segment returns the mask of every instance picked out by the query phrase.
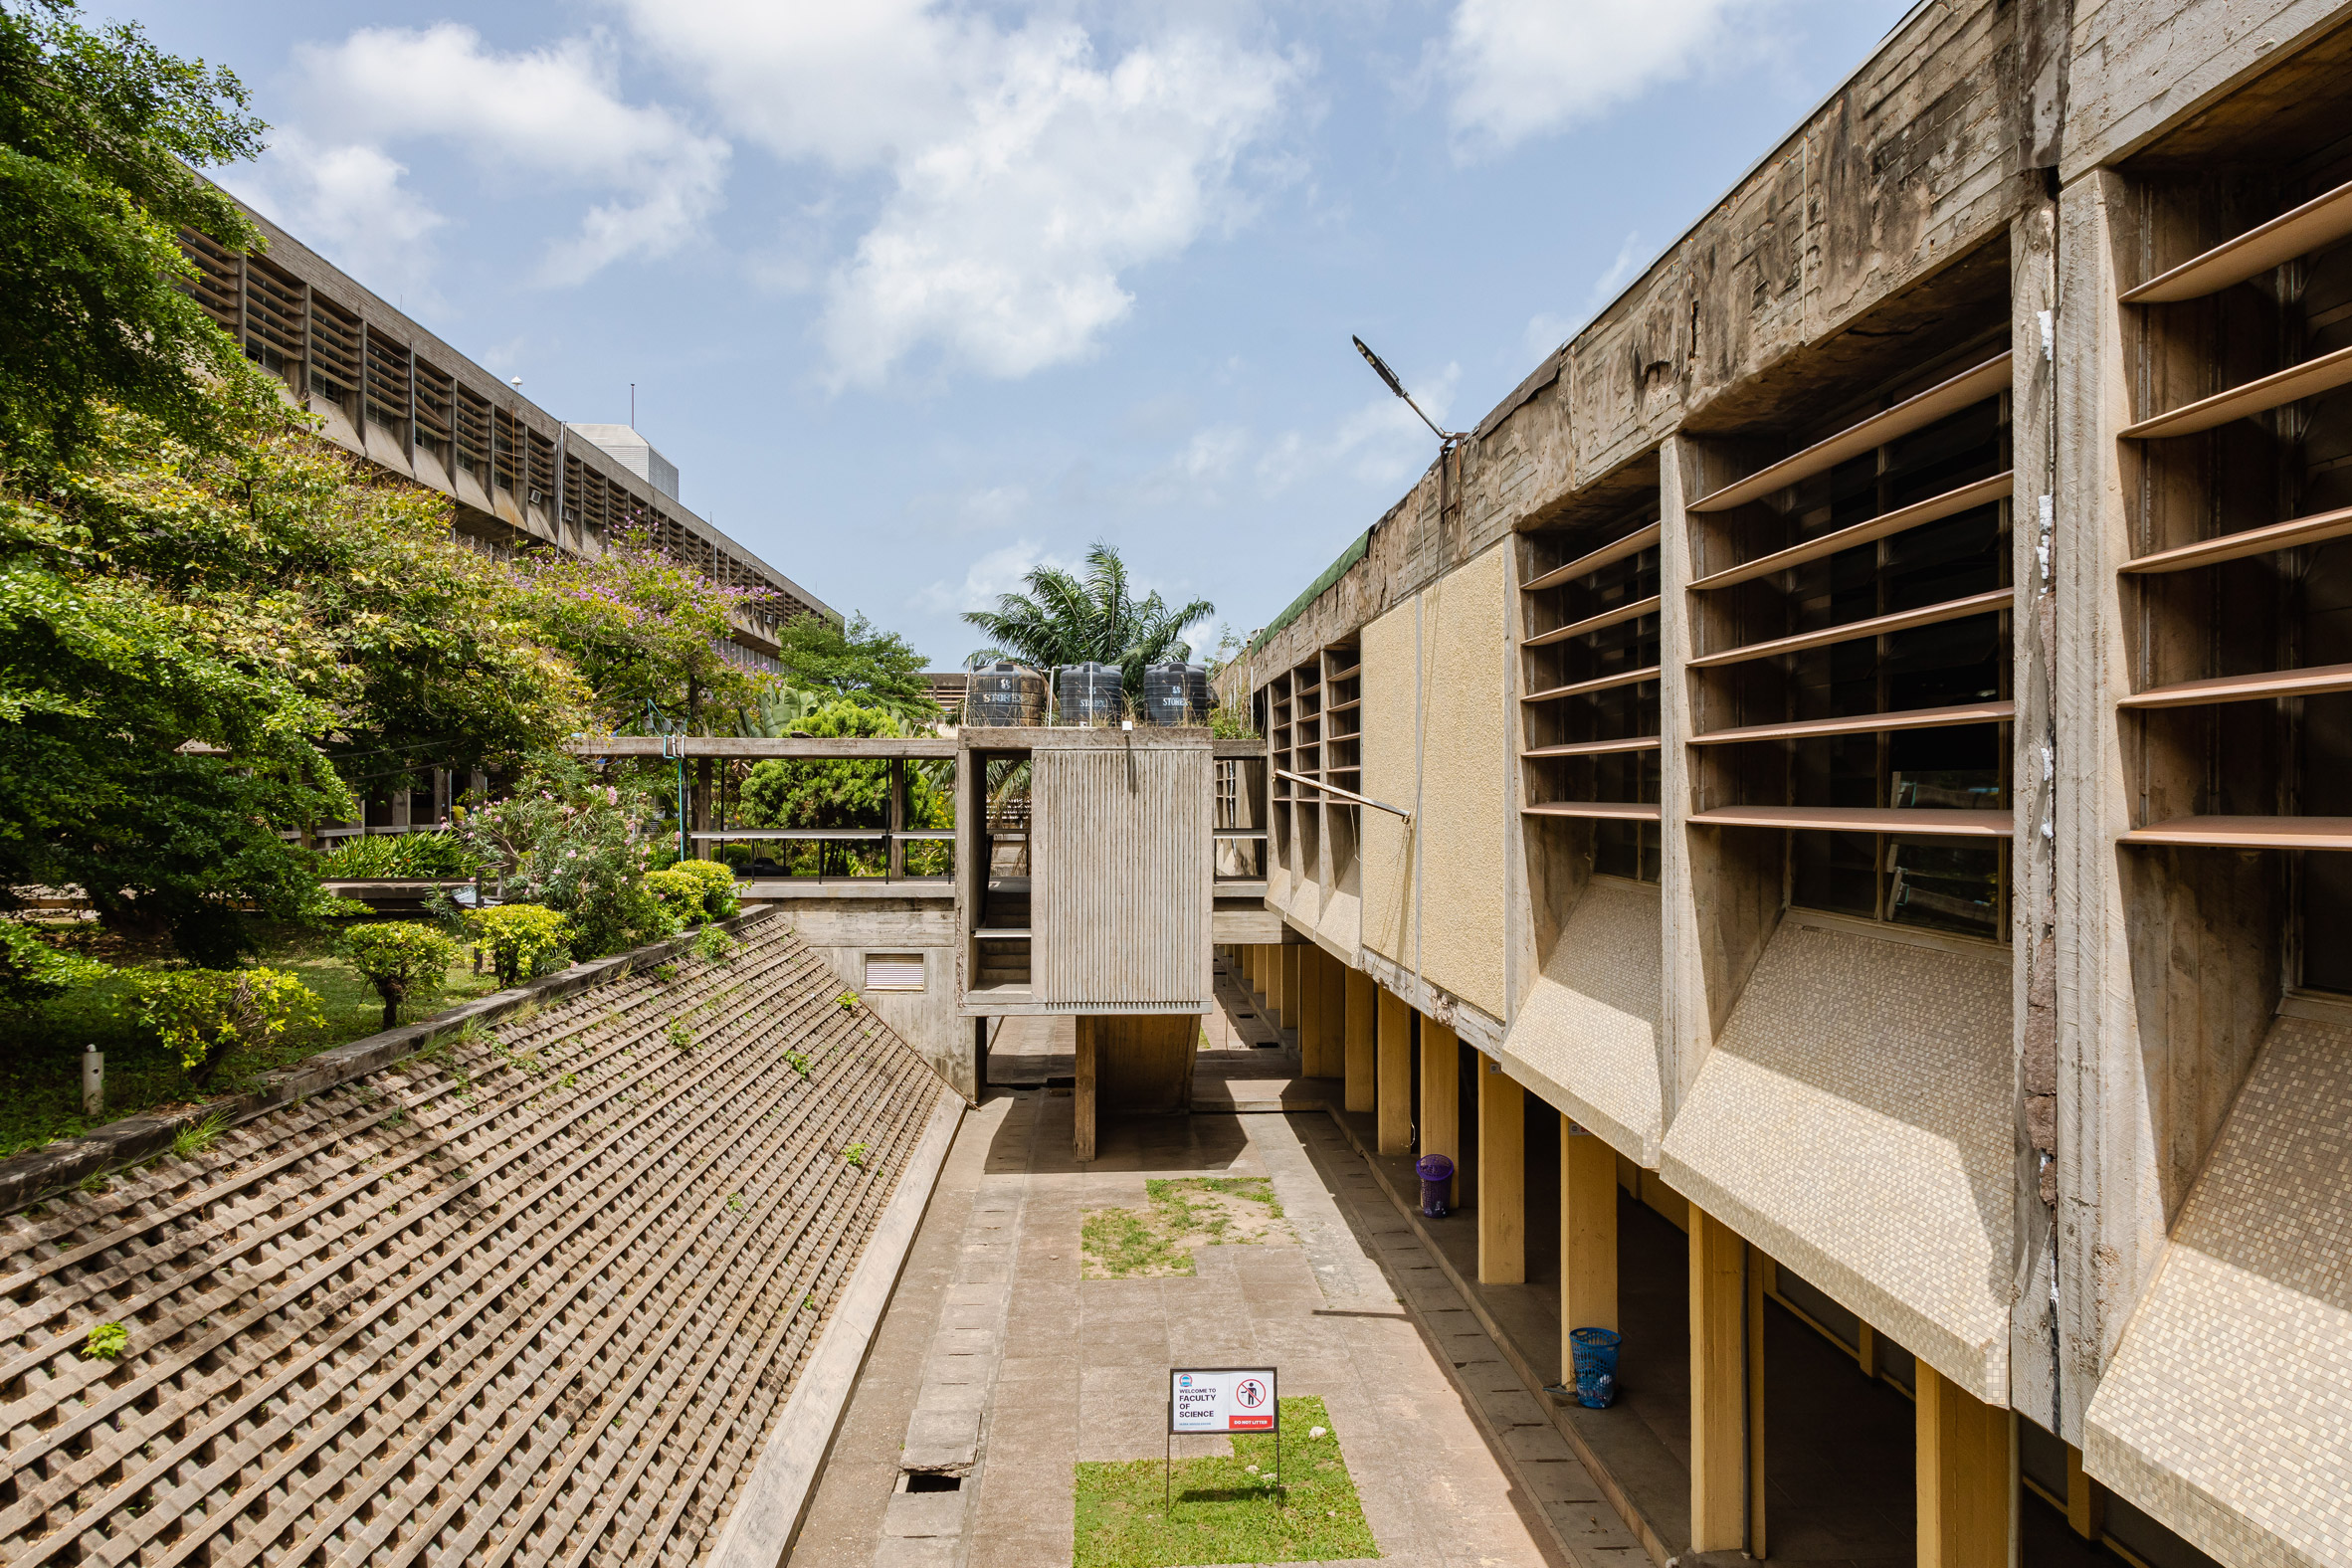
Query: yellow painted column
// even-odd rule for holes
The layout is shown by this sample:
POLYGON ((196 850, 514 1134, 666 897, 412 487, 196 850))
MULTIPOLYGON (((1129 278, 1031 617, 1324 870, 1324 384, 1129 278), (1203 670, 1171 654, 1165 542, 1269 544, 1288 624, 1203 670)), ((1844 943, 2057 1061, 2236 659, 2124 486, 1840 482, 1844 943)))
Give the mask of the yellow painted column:
POLYGON ((1413 1153, 1411 1010, 1407 1002, 1385 988, 1378 988, 1376 1035, 1376 1151, 1383 1156, 1413 1153))
POLYGON ((1284 943, 1280 950, 1281 976, 1280 980, 1281 996, 1278 1006, 1278 1027, 1300 1031, 1299 1044, 1302 1054, 1306 1048, 1302 1020, 1302 983, 1305 973, 1307 945, 1302 943, 1284 943))
POLYGON ((1239 973, 1245 994, 1254 990, 1257 949, 1256 944, 1242 944, 1237 948, 1239 973))
POLYGON ((1979 1401, 1921 1361, 1916 1371, 1917 1560, 1920 1568, 2006 1568, 2009 1556, 2012 1419, 2008 1410, 1979 1401))
POLYGON ((2066 1486, 2066 1514, 2069 1527, 2082 1538, 2095 1544, 2104 1534, 2105 1489, 2083 1470, 2081 1451, 2070 1444, 2067 1448, 2066 1486))
POLYGON ((1076 1035, 1074 1076, 1075 1158, 1082 1163, 1095 1158, 1098 1062, 1098 1046, 1093 1017, 1081 1016, 1076 1020, 1076 1035))
POLYGON ((1524 1089, 1481 1053, 1476 1066, 1479 1158, 1476 1165, 1478 1241, 1478 1275, 1480 1283, 1523 1283, 1526 1277, 1525 1217, 1524 1089))
POLYGON ((1321 969, 1327 957, 1313 944, 1302 944, 1295 949, 1298 956, 1294 1000, 1301 1073, 1309 1077, 1328 1076, 1324 1061, 1324 1023, 1322 1001, 1321 969))
POLYGON ((1317 1005, 1320 1076, 1344 1079, 1346 1056, 1346 981, 1348 966, 1330 953, 1318 951, 1317 982, 1317 1005))
POLYGON ((1448 1207, 1460 1205, 1459 1041, 1452 1028, 1425 1016, 1421 1019, 1420 1155, 1443 1154, 1456 1161, 1457 1175, 1449 1185, 1448 1207))
POLYGON ((1746 1249, 1745 1282, 1748 1505, 1746 1554, 1759 1560, 1767 1556, 1766 1402, 1764 1318, 1766 1255, 1751 1246, 1746 1249))
POLYGON ((1691 1413, 1691 1550, 1704 1552, 1741 1550, 1746 1546, 1746 1493, 1748 1470, 1745 1437, 1747 1397, 1743 1319, 1743 1241, 1692 1203, 1687 1208, 1691 1413))
POLYGON ((1375 1109, 1375 1081, 1377 987, 1369 974, 1349 966, 1345 972, 1344 1039, 1344 1109, 1351 1112, 1369 1112, 1375 1109))
POLYGON ((1564 1380, 1574 1364, 1565 1335, 1576 1326, 1618 1330, 1618 1235, 1616 1154, 1602 1138, 1577 1130, 1573 1120, 1561 1116, 1561 1159, 1562 1364, 1564 1380))

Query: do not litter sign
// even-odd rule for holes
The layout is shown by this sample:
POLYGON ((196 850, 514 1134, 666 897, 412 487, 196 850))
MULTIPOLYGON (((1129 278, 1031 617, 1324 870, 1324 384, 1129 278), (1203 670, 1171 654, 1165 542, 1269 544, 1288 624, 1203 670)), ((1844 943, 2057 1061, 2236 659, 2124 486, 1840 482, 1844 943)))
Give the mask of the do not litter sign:
POLYGON ((1266 1432, 1277 1429, 1276 1371, 1270 1368, 1177 1368, 1170 1371, 1169 1432, 1176 1433, 1209 1434, 1266 1432))

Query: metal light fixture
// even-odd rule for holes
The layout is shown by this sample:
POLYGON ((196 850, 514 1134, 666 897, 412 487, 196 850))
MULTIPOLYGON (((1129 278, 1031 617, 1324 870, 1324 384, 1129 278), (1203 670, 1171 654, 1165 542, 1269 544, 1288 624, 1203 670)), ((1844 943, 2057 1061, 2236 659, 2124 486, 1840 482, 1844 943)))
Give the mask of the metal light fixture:
POLYGON ((1467 439, 1468 433, 1448 432, 1437 426, 1408 393, 1391 367, 1358 336, 1351 336, 1351 340, 1358 351, 1392 393, 1406 402, 1450 450, 1456 443, 1467 439))

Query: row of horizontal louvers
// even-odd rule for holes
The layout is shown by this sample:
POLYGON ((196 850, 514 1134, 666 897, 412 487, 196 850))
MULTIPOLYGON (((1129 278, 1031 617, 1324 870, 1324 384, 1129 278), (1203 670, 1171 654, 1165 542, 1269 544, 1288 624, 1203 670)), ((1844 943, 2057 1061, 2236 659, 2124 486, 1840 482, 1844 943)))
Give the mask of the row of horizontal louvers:
MULTIPOLYGON (((183 231, 182 244, 197 268, 186 289, 214 320, 242 341, 249 358, 288 380, 297 395, 317 396, 403 436, 413 416, 415 441, 445 465, 551 509, 556 501, 557 446, 401 345, 365 331, 360 317, 262 263, 227 252, 199 233, 183 231)), ((757 574, 664 516, 569 452, 563 455, 563 521, 602 532, 633 526, 647 531, 656 546, 734 586, 759 586, 757 574)))

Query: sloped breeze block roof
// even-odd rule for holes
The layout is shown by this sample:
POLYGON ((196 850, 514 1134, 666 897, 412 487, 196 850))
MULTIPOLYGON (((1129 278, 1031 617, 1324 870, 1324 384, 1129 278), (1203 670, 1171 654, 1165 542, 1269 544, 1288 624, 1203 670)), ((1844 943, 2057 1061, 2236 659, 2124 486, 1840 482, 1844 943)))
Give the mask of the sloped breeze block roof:
POLYGON ((195 1158, 173 1158, 0 1222, 7 1487, 0 1491, 0 1558, 16 1568, 47 1562, 688 1564, 718 1527, 945 1088, 924 1062, 774 917, 748 923, 731 964, 680 960, 674 979, 629 974, 247 1123, 195 1158), (91 1329, 112 1322, 128 1332, 116 1359, 85 1356, 91 1329))

